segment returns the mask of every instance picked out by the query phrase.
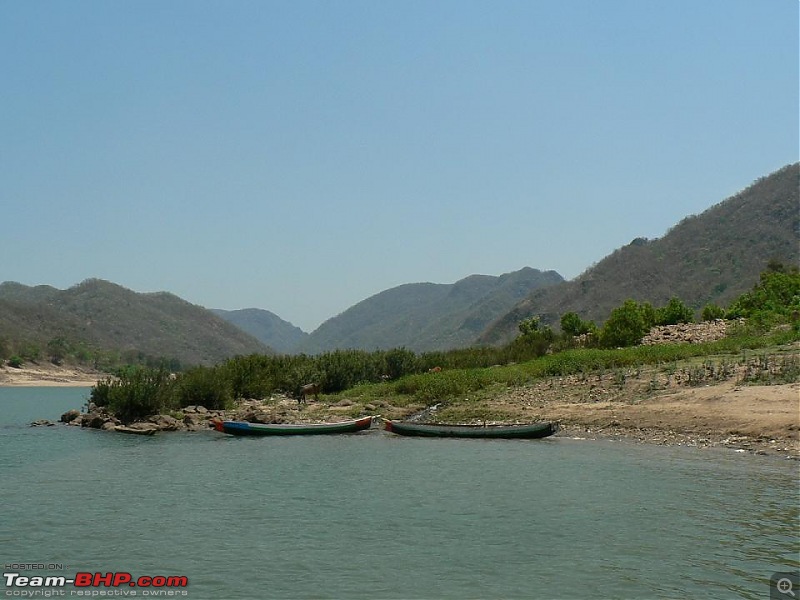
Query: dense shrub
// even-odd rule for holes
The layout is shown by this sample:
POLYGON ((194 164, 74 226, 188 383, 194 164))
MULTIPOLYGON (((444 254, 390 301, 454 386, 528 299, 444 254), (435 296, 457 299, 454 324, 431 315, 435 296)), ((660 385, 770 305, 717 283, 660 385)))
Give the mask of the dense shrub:
POLYGON ((513 362, 520 362, 533 359, 547 353, 555 338, 553 331, 550 328, 546 327, 539 330, 535 330, 519 336, 506 347, 504 354, 504 363, 513 362))
POLYGON ((139 368, 126 371, 116 380, 107 380, 108 389, 104 392, 107 396, 107 406, 122 422, 129 422, 152 415, 161 413, 173 407, 169 388, 171 383, 170 374, 164 369, 139 368))
POLYGON ((189 370, 179 376, 171 390, 169 405, 181 407, 192 405, 200 405, 213 410, 223 410, 231 407, 233 398, 231 390, 230 379, 224 376, 221 368, 206 368, 199 367, 189 370))
POLYGON ((731 318, 744 317, 765 329, 782 322, 790 322, 796 324, 800 322, 800 272, 795 268, 787 270, 782 267, 773 267, 779 270, 767 271, 761 274, 760 280, 753 290, 740 296, 729 308, 726 317, 731 318))
POLYGON ((315 356, 309 375, 297 383, 301 386, 306 383, 319 382, 326 393, 335 393, 364 382, 379 382, 383 371, 383 357, 381 353, 371 353, 360 350, 338 350, 315 356))
POLYGON ((382 375, 394 380, 417 371, 418 367, 418 361, 415 353, 404 348, 399 348, 386 351, 383 357, 384 363, 384 367, 382 375))
POLYGON ((708 303, 702 310, 701 317, 703 321, 711 321, 725 318, 725 309, 722 308, 712 303, 708 303))
POLYGON ((561 316, 560 325, 563 333, 573 336, 577 336, 595 333, 597 332, 597 327, 593 321, 583 321, 578 314, 574 312, 568 312, 561 316))
POLYGON ((613 310, 611 315, 602 328, 600 335, 600 343, 605 347, 623 347, 638 344, 649 329, 647 314, 642 310, 637 302, 629 299, 625 301, 623 305, 613 310))
POLYGON ((110 400, 111 390, 114 380, 110 378, 105 379, 97 382, 92 388, 90 392, 90 403, 91 403, 98 407, 108 407, 110 400))
POLYGON ((681 323, 691 323, 694 319, 694 312, 689 308, 677 297, 673 297, 669 301, 667 305, 656 310, 655 325, 673 325, 681 323))

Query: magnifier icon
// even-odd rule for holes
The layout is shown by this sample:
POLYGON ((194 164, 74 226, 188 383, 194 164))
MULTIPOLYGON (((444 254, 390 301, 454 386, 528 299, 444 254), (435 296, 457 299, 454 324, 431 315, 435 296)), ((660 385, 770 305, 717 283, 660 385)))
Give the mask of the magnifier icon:
POLYGON ((777 581, 776 586, 779 592, 783 594, 789 595, 795 599, 796 595, 793 591, 793 587, 791 579, 786 578, 782 578, 777 581))

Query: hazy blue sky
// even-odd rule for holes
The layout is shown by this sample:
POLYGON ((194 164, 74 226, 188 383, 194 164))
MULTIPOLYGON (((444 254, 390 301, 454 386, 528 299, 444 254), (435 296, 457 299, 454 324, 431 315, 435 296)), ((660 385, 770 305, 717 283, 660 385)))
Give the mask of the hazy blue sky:
POLYGON ((90 277, 102 277, 140 292, 166 290, 207 308, 266 308, 308 330, 370 295, 399 284, 422 281, 449 283, 473 273, 498 274, 530 266, 572 277, 637 236, 658 237, 685 216, 702 211, 798 157, 798 0, 524 0, 158 1, 0 0, 0 279, 66 288, 90 277))

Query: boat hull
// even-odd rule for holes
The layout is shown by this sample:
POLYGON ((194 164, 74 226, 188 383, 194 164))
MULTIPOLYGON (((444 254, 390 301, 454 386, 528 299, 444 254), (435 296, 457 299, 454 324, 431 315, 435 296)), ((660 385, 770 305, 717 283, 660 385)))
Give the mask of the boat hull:
POLYGON ((235 421, 220 421, 215 424, 215 430, 238 436, 275 436, 298 435, 313 435, 351 433, 368 429, 371 425, 373 417, 369 416, 350 421, 334 423, 290 424, 266 424, 235 421))
POLYGON ((557 426, 551 422, 520 425, 445 425, 401 422, 386 420, 385 425, 386 430, 400 435, 424 437, 445 437, 495 439, 535 439, 549 436, 557 432, 557 426))
POLYGON ((127 434, 138 435, 150 436, 155 434, 157 430, 154 428, 150 429, 140 429, 128 427, 126 426, 118 425, 114 427, 114 431, 121 433, 127 434))

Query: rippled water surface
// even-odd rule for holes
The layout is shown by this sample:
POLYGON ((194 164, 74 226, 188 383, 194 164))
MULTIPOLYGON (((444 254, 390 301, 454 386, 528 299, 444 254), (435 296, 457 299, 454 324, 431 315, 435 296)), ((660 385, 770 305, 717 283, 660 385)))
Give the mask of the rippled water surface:
POLYGON ((769 575, 798 568, 798 470, 796 462, 720 451, 557 439, 527 441, 445 440, 402 438, 380 431, 341 436, 236 439, 215 432, 161 434, 151 437, 127 436, 68 427, 30 428, 27 423, 37 418, 53 418, 83 403, 88 390, 72 388, 0 388, 0 549, 3 562, 64 563, 64 573, 126 571, 135 575, 187 575, 189 598, 463 599, 468 598, 769 598, 769 575))

